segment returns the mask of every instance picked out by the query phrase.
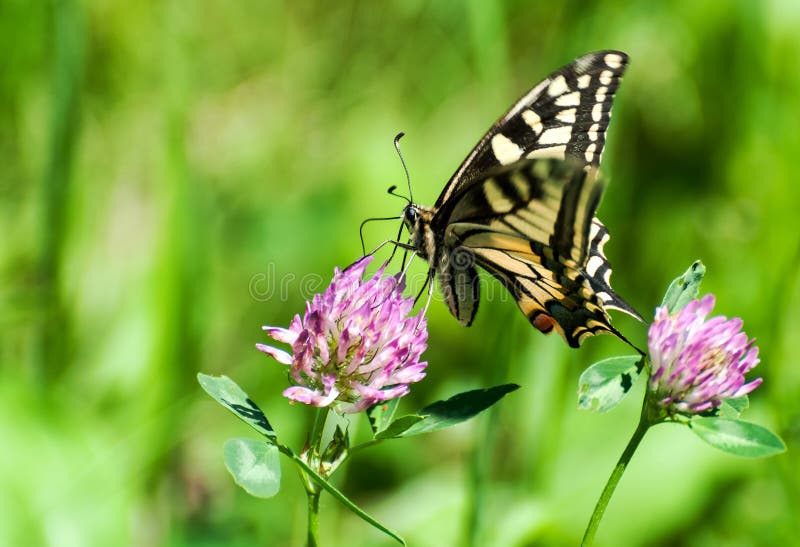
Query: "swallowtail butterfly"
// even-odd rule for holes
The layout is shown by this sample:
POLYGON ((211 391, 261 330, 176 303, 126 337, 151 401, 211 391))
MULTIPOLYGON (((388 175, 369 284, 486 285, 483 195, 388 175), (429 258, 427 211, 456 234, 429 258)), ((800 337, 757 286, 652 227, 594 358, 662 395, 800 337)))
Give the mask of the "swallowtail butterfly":
POLYGON ((621 310, 641 320, 641 316, 610 288, 611 269, 602 249, 610 235, 595 215, 604 186, 596 171, 602 155, 613 99, 629 58, 620 51, 600 51, 581 56, 536 85, 490 128, 451 178, 431 209, 410 202, 403 212, 403 221, 410 234, 410 246, 429 263, 429 283, 438 274, 449 310, 463 325, 471 325, 479 304, 479 279, 475 265, 481 266, 506 286, 532 325, 544 333, 557 330, 569 345, 576 348, 586 337, 606 331, 626 340, 610 323, 607 309, 621 310))

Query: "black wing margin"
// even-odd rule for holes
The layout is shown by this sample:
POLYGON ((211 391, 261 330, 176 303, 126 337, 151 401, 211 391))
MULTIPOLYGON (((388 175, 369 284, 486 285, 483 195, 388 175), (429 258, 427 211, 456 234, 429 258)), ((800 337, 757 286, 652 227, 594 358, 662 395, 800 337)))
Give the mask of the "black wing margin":
POLYGON ((595 167, 599 164, 604 147, 606 130, 609 123, 614 96, 628 63, 628 56, 621 51, 605 50, 586 54, 551 74, 522 97, 487 132, 450 179, 436 202, 436 207, 440 206, 469 181, 481 178, 482 174, 501 165, 508 165, 521 159, 538 157, 562 159, 573 157, 583 164, 595 167))

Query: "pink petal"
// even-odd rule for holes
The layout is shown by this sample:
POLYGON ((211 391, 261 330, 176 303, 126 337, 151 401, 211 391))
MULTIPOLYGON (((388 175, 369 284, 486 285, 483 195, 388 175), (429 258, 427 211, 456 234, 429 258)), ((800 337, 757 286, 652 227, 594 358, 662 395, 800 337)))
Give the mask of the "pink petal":
POLYGON ((271 337, 276 341, 289 344, 293 344, 297 338, 299 332, 295 332, 289 329, 277 327, 263 326, 262 329, 271 337))
POLYGON ((269 346, 260 343, 256 344, 256 348, 261 351, 269 355, 282 364, 291 365, 293 361, 293 357, 285 351, 269 346))

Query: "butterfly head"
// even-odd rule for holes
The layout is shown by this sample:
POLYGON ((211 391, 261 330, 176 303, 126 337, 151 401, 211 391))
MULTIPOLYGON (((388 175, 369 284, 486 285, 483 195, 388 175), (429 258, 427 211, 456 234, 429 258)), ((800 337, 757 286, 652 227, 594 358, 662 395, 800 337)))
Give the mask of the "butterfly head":
POLYGON ((421 258, 426 259, 433 255, 435 246, 434 234, 430 226, 433 215, 433 210, 419 206, 413 203, 409 203, 403 210, 402 217, 403 222, 409 233, 410 244, 414 246, 418 254, 421 258))

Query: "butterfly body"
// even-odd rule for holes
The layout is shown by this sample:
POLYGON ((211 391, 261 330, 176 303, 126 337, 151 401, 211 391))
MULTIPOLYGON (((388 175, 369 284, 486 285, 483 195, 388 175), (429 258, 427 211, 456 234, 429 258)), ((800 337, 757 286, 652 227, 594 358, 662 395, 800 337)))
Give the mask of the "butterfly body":
POLYGON ((415 249, 418 256, 423 259, 427 260, 436 254, 437 247, 440 242, 437 242, 435 233, 431 229, 431 224, 435 210, 432 208, 428 208, 411 203, 403 209, 403 221, 410 234, 410 243, 415 249))
POLYGON ((605 186, 597 171, 605 140, 613 96, 626 65, 628 56, 618 51, 601 51, 580 57, 535 86, 492 126, 451 178, 432 208, 411 203, 403 210, 403 221, 410 234, 409 244, 429 265, 430 278, 439 277, 445 300, 452 314, 464 325, 472 324, 481 294, 476 266, 482 267, 506 287, 533 326, 544 333, 557 330, 570 346, 577 347, 585 337, 606 331, 625 339, 611 325, 606 309, 617 309, 641 317, 610 288, 610 268, 601 248, 609 237, 604 225, 594 217, 605 186))

